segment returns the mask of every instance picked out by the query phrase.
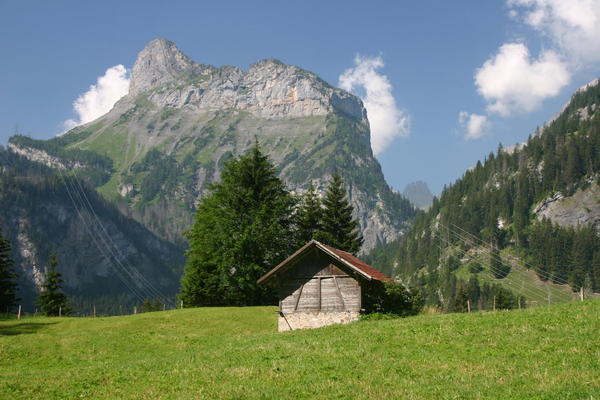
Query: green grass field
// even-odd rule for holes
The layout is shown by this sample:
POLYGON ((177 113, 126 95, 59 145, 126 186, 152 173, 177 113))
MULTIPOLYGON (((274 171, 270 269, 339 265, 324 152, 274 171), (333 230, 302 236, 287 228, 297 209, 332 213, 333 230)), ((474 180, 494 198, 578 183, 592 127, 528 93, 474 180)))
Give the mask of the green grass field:
POLYGON ((393 399, 600 399, 600 300, 590 301, 523 310, 468 314, 426 315, 395 320, 363 321, 344 326, 280 333, 275 332, 276 314, 273 307, 191 309, 104 318, 34 318, 0 321, 0 399, 73 399, 77 398, 124 399, 244 399, 248 398, 393 399))

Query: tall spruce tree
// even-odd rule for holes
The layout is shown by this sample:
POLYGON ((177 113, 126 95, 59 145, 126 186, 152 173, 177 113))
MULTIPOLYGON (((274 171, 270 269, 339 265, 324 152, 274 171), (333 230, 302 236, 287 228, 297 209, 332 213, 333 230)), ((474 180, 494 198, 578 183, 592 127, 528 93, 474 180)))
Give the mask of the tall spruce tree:
POLYGON ((297 222, 298 236, 300 244, 304 244, 317 236, 317 232, 322 231, 322 222, 323 214, 322 203, 316 192, 316 188, 311 184, 306 192, 302 197, 297 213, 297 222))
POLYGON ((359 228, 358 221, 352 217, 353 208, 346 197, 346 191, 344 187, 342 178, 339 174, 334 173, 327 189, 323 204, 322 228, 316 235, 317 239, 331 246, 350 253, 355 254, 359 251, 363 241, 359 228))
POLYGON ((67 295, 62 290, 62 285, 63 281, 61 275, 56 268, 58 263, 56 254, 51 254, 48 268, 42 288, 41 292, 37 300, 37 304, 46 315, 50 316, 67 315, 71 312, 67 295))
POLYGON ((11 247, 9 241, 2 236, 2 231, 0 226, 0 312, 9 311, 15 306, 18 300, 16 295, 17 289, 17 284, 16 282, 17 276, 14 270, 14 263, 11 256, 11 247))
POLYGON ((212 185, 210 195, 202 199, 197 211, 194 224, 187 236, 190 246, 181 283, 180 298, 186 306, 247 305, 273 304, 275 298, 270 290, 256 283, 257 279, 292 253, 297 243, 293 221, 294 200, 276 174, 274 166, 261 151, 257 143, 248 153, 225 164, 221 177, 221 182, 212 185))

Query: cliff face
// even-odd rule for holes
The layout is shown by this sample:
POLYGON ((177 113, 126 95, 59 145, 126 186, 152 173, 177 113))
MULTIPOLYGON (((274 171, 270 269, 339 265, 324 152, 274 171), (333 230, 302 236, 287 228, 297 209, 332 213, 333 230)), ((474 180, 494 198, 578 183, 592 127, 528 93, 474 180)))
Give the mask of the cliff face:
MULTIPOLYGON (((197 199, 205 193, 208 184, 218 179, 224 162, 245 152, 258 140, 262 149, 276 165, 282 178, 291 190, 300 193, 312 183, 320 190, 324 189, 331 174, 337 170, 344 179, 365 239, 364 251, 393 239, 401 233, 413 211, 407 201, 391 191, 384 179, 380 166, 371 151, 369 126, 365 109, 360 99, 342 90, 332 87, 311 72, 270 59, 255 63, 246 71, 230 66, 216 67, 196 63, 177 49, 176 45, 161 38, 149 43, 139 55, 133 68, 129 94, 122 98, 110 112, 89 124, 76 128, 54 141, 64 154, 76 150, 106 156, 112 160, 112 169, 107 180, 100 182, 97 190, 106 197, 127 206, 130 214, 163 238, 182 244, 181 232, 189 227, 197 199)), ((28 145, 12 141, 16 151, 26 152, 28 145)))

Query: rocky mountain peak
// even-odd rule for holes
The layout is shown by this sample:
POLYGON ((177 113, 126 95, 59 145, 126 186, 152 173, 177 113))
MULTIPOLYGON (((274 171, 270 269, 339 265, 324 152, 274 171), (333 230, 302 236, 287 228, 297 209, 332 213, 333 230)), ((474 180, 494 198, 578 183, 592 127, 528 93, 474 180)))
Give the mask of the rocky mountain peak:
POLYGON ((177 48, 174 42, 163 39, 155 39, 148 43, 145 47, 139 54, 133 67, 129 93, 132 97, 140 93, 174 80, 184 72, 192 70, 197 64, 177 48))

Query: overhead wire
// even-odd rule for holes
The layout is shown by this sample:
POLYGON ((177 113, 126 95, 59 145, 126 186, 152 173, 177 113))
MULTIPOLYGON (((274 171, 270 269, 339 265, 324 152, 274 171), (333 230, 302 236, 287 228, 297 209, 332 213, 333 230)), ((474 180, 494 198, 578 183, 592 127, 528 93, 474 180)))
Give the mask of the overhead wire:
MULTIPOLYGON (((478 244, 474 240, 467 238, 449 227, 446 227, 451 234, 456 238, 471 246, 478 244)), ((528 289, 527 289, 530 294, 536 293, 536 297, 545 297, 549 294, 539 287, 528 283, 528 289)), ((484 242, 478 245, 483 247, 483 251, 492 259, 497 261, 504 262, 504 260, 499 256, 495 256, 492 251, 488 249, 488 244, 484 242)), ((490 263, 485 263, 494 273, 501 276, 504 272, 495 267, 490 263)), ((573 300, 573 297, 566 293, 558 292, 563 299, 573 300)), ((512 276, 509 275, 502 279, 507 279, 509 280, 504 282, 512 282, 513 284, 520 283, 512 279, 512 276)), ((525 281, 521 280, 522 287, 524 287, 525 281)), ((556 296, 556 293, 553 294, 556 296)))
MULTIPOLYGON (((102 248, 84 216, 83 215, 72 194, 68 184, 60 168, 58 168, 59 175, 63 184, 67 191, 67 193, 77 213, 82 221, 85 228, 101 255, 110 262, 111 259, 109 255, 106 254, 106 249, 102 248)), ((119 273, 117 275, 125 287, 130 291, 132 295, 140 301, 143 301, 143 297, 138 291, 135 287, 131 287, 127 281, 128 280, 119 273)))
MULTIPOLYGON (((506 256, 517 263, 522 263, 530 268, 524 267, 522 268, 526 269, 530 269, 534 271, 539 275, 546 279, 552 281, 550 282, 557 283, 563 285, 570 285, 568 281, 556 276, 551 276, 548 272, 544 271, 540 271, 534 266, 524 260, 518 259, 510 255, 506 256)), ((452 223, 453 226, 471 237, 475 240, 483 244, 486 244, 482 239, 478 238, 474 235, 455 224, 452 223)))
MULTIPOLYGON (((119 248, 108 233, 107 230, 95 211, 80 181, 75 175, 73 179, 79 187, 79 190, 86 202, 89 210, 95 218, 98 225, 102 230, 105 236, 112 245, 116 253, 122 258, 124 263, 128 265, 123 267, 128 267, 136 276, 148 289, 151 294, 165 304, 169 303, 172 307, 174 304, 166 295, 152 284, 143 274, 124 257, 119 248)), ((116 257, 114 258, 122 265, 121 261, 116 257)))

